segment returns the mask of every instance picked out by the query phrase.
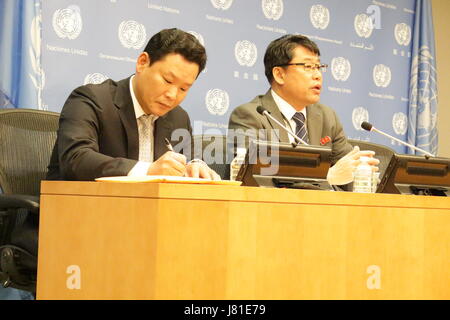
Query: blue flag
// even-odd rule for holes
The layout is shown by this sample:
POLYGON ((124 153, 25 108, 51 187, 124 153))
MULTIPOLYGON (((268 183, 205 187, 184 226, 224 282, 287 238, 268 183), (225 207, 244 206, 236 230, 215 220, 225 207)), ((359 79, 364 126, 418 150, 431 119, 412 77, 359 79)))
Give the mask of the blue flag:
MULTIPOLYGON (((413 42, 411 70, 409 99, 408 134, 408 142, 433 154, 436 156, 438 149, 437 112, 438 101, 437 98, 437 77, 435 53, 434 32, 432 17, 431 4, 429 0, 416 0, 415 19, 413 35, 413 42)), ((408 152, 414 154, 413 150, 409 149, 408 152)))
POLYGON ((44 84, 44 75, 41 64, 41 35, 42 31, 41 22, 41 0, 2 0, 0 3, 0 63, 1 67, 0 78, 0 108, 26 108, 43 109, 42 96, 42 91, 44 84))

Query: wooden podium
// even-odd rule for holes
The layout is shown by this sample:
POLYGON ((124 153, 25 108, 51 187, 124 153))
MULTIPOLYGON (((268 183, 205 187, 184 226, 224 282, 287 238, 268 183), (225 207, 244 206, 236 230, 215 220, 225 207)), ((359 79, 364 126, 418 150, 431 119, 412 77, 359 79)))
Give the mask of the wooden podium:
POLYGON ((322 191, 163 183, 126 183, 46 181, 42 183, 37 292, 37 299, 450 299, 450 198, 377 194, 361 194, 322 191))

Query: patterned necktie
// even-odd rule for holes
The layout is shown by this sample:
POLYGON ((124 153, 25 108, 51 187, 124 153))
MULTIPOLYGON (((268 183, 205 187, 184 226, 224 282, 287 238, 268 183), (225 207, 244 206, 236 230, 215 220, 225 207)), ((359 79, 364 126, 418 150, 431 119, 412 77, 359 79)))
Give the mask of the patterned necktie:
POLYGON ((153 132, 151 132, 152 124, 152 117, 148 115, 144 114, 138 118, 138 122, 139 144, 139 161, 153 162, 153 157, 151 147, 152 142, 151 137, 152 139, 153 132))
POLYGON ((303 113, 301 112, 296 112, 292 118, 296 124, 296 130, 295 132, 297 136, 303 140, 308 143, 308 139, 305 122, 305 117, 303 113))

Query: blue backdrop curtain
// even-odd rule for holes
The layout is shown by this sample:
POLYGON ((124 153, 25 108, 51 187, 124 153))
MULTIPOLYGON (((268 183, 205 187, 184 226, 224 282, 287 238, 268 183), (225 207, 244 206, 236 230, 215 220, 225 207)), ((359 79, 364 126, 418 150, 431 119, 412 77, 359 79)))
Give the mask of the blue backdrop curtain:
POLYGON ((0 0, 0 108, 29 108, 40 109, 42 105, 41 95, 43 86, 44 78, 41 66, 41 0, 0 0))
MULTIPOLYGON (((437 75, 435 53, 435 41, 431 5, 430 0, 416 0, 415 19, 413 35, 412 53, 413 57, 411 65, 410 92, 408 126, 408 142, 411 144, 437 155, 438 149, 438 131, 436 127, 438 102, 437 97, 437 75)), ((414 150, 408 149, 408 153, 415 154, 414 150)))
MULTIPOLYGON (((42 94, 45 82, 45 76, 42 68, 41 49, 42 29, 41 0, 0 0, 0 108, 23 108, 46 109, 45 105, 42 100, 42 94)), ((431 0, 415 0, 415 6, 412 45, 411 74, 409 88, 407 136, 408 142, 437 155, 438 139, 438 133, 436 128, 437 110, 437 89, 434 35, 431 6, 431 0)), ((79 1, 73 0, 74 5, 79 1)), ((412 149, 407 152, 413 153, 412 149)), ((324 4, 329 3, 324 0, 324 4)), ((195 115, 191 118, 195 120, 195 115)))

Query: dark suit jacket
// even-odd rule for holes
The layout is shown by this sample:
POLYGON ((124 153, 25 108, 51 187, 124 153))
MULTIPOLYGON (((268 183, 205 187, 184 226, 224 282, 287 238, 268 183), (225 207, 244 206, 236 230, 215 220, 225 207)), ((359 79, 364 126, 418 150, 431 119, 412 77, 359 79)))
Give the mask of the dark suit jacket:
MULTIPOLYGON (((64 106, 61 113, 57 138, 48 168, 47 180, 93 180, 98 177, 109 176, 122 176, 127 175, 137 162, 139 154, 139 138, 137 124, 129 86, 130 77, 117 82, 108 80, 98 85, 87 84, 76 89, 71 93, 64 106)), ((177 107, 156 120, 154 134, 154 159, 157 159, 168 150, 163 138, 171 138, 172 131, 179 128, 186 129, 187 136, 179 141, 171 141, 174 146, 178 143, 177 150, 183 146, 185 151, 191 151, 186 149, 191 142, 191 126, 189 116, 181 107, 177 107)))
MULTIPOLYGON (((256 110, 257 106, 261 106, 270 112, 272 116, 282 123, 285 123, 285 119, 275 102, 269 89, 265 95, 260 95, 256 97, 250 102, 242 105, 233 110, 229 120, 229 129, 243 129, 244 131, 250 129, 265 129, 265 140, 270 141, 286 142, 289 143, 288 133, 284 130, 274 121, 263 115, 259 114, 256 110), (273 129, 279 129, 274 132, 273 129)), ((307 117, 307 128, 310 145, 321 145, 320 140, 328 135, 332 140, 324 145, 332 148, 332 163, 334 163, 352 150, 352 146, 348 143, 342 126, 334 110, 322 104, 318 103, 306 107, 307 117)), ((248 136, 253 138, 252 133, 248 136)))

